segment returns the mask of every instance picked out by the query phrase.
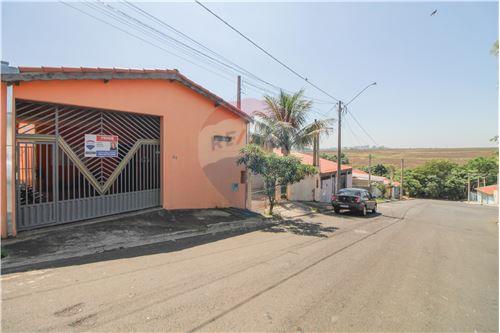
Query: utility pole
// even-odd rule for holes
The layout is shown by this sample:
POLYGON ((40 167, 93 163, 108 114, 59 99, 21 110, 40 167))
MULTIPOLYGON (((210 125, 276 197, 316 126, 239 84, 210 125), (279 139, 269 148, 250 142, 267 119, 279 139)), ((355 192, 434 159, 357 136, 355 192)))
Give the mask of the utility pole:
MULTIPOLYGON (((319 133, 315 133, 313 139, 313 166, 317 167, 319 172, 318 177, 315 182, 315 186, 313 190, 313 201, 316 201, 317 196, 319 201, 321 199, 318 195, 320 192, 319 188, 321 187, 321 177, 319 177, 320 171, 319 147, 319 133)), ((316 125, 317 121, 315 118, 314 122, 316 125)))
POLYGON ((371 165, 372 159, 372 155, 370 152, 369 157, 369 167, 368 182, 369 190, 371 194, 371 165))
MULTIPOLYGON (((319 133, 317 133, 314 135, 313 142, 313 166, 319 167, 319 133)), ((317 121, 315 118, 314 122, 317 123, 317 121)))
MULTIPOLYGON (((478 175, 477 182, 477 186, 476 193, 478 197, 479 195, 480 182, 480 178, 478 175)), ((480 203, 482 204, 483 203, 482 201, 482 197, 481 195, 481 199, 480 203)))
POLYGON ((342 103, 340 100, 338 103, 338 138, 337 159, 337 173, 336 180, 335 193, 338 194, 340 187, 341 167, 341 125, 342 107, 342 103))
POLYGON ((241 109, 241 77, 239 74, 237 77, 237 108, 240 109, 241 109))
POLYGON ((403 188, 404 172, 404 159, 401 159, 401 174, 400 191, 400 199, 404 198, 403 197, 403 188))
POLYGON ((470 191, 471 187, 470 180, 470 174, 468 174, 467 179, 467 202, 470 203, 470 191))
MULTIPOLYGON (((339 100, 338 103, 338 137, 337 160, 337 172, 335 188, 335 194, 337 194, 340 188, 341 166, 341 126, 342 106, 343 102, 339 100)), ((368 88, 377 84, 376 82, 372 82, 372 83, 368 85, 358 93, 349 101, 345 104, 345 106, 349 105, 351 103, 363 93, 368 88)))
POLYGON ((391 165, 391 199, 395 199, 394 194, 394 169, 391 165))

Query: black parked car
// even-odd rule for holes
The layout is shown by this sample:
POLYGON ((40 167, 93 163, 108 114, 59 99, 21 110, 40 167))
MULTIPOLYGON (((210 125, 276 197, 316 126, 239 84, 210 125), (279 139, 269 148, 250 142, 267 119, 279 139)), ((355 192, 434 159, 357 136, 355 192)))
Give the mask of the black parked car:
POLYGON ((337 195, 332 195, 332 205, 336 214, 343 210, 356 211, 365 216, 368 210, 375 214, 377 207, 377 203, 374 197, 365 189, 353 188, 340 189, 337 195))

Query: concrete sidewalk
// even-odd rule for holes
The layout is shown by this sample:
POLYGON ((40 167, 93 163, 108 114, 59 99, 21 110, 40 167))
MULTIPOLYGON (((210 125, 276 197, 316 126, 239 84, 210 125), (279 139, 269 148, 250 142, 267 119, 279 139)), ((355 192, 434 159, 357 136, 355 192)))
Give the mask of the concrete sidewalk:
POLYGON ((157 209, 141 213, 79 223, 75 223, 19 233, 18 238, 2 240, 2 253, 7 255, 2 261, 2 271, 20 267, 95 254, 118 249, 128 248, 205 235, 211 235, 219 233, 258 229, 270 225, 271 221, 256 213, 246 210, 230 208, 224 209, 186 210, 171 211, 157 209))

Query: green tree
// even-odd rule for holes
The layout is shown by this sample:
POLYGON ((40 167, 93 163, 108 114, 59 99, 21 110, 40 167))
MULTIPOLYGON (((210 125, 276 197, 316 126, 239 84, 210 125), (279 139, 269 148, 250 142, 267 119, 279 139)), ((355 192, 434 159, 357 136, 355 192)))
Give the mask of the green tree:
MULTIPOLYGON (((379 163, 379 164, 372 165, 371 170, 372 175, 379 176, 381 176, 389 178, 391 177, 391 172, 396 170, 395 169, 393 165, 388 165, 379 163)), ((369 173, 369 167, 367 166, 365 166, 360 168, 364 171, 369 173)))
POLYGON ((265 102, 267 106, 265 110, 253 113, 256 119, 255 129, 251 138, 253 143, 270 148, 280 148, 283 155, 288 156, 293 148, 302 149, 312 144, 315 136, 321 133, 328 133, 332 119, 320 120, 309 123, 306 122, 312 108, 312 101, 303 98, 303 89, 293 94, 289 94, 283 91, 277 96, 264 96, 265 102))
MULTIPOLYGON (((334 162, 337 162, 337 156, 336 154, 324 153, 320 153, 320 157, 327 160, 334 162)), ((341 153, 341 163, 344 164, 349 164, 349 160, 345 153, 341 153)))
POLYGON ((444 199, 457 200, 465 197, 466 181, 467 176, 464 168, 448 160, 432 160, 423 165, 410 170, 410 169, 405 170, 404 190, 411 196, 438 199, 444 199))
POLYGON ((269 202, 269 214, 272 214, 275 203, 276 189, 276 185, 284 186, 298 182, 310 175, 317 173, 317 169, 313 166, 302 164, 300 160, 293 156, 279 156, 273 153, 268 153, 262 150, 259 146, 251 144, 241 149, 237 163, 245 165, 252 173, 261 175, 264 180, 264 190, 269 202))
POLYGON ((372 166, 372 174, 378 176, 382 176, 386 177, 391 175, 390 174, 391 169, 387 166, 383 164, 374 164, 376 165, 372 166))
POLYGON ((493 45, 490 51, 491 54, 495 56, 498 56, 499 54, 499 41, 497 40, 493 45))
POLYGON ((499 167, 498 160, 498 155, 494 156, 488 157, 478 157, 470 160, 465 164, 465 168, 469 174, 473 177, 485 177, 487 185, 495 184, 497 183, 497 179, 499 167))
POLYGON ((458 200, 466 198, 467 194, 467 172, 465 168, 459 166, 451 171, 451 173, 446 179, 444 184, 445 188, 445 192, 447 196, 447 199, 454 200, 458 200))
POLYGON ((413 173, 409 172, 405 172, 404 187, 405 193, 411 197, 423 197, 423 191, 422 187, 423 187, 419 180, 415 178, 413 173))

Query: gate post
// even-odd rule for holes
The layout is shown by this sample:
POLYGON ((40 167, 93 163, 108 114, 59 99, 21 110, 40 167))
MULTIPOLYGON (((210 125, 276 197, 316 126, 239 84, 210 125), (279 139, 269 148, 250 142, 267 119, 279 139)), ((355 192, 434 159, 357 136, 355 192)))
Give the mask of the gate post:
POLYGON ((6 85, 2 84, 2 95, 4 92, 4 103, 2 103, 2 109, 1 136, 2 136, 0 162, 2 165, 0 169, 2 171, 1 178, 1 201, 0 205, 1 229, 1 234, 2 238, 6 238, 9 234, 13 236, 17 236, 17 230, 15 217, 16 205, 14 198, 16 197, 15 174, 15 137, 16 133, 15 126, 15 108, 14 89, 13 85, 6 85))
POLYGON ((1 102, 2 102, 0 110, 0 216, 1 238, 5 238, 8 236, 7 229, 7 183, 7 162, 6 158, 7 142, 6 144, 7 138, 7 85, 2 82, 1 85, 1 102))

